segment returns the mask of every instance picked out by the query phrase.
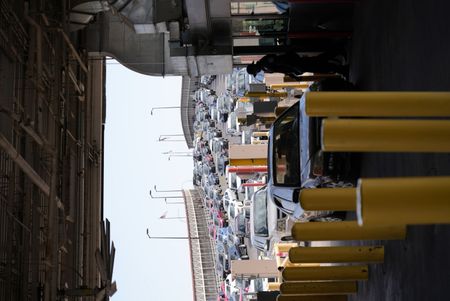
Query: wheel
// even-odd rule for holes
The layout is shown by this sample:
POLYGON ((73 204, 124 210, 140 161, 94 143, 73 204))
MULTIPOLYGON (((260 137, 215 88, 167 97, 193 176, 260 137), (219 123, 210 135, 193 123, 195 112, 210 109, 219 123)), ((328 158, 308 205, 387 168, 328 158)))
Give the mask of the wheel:
POLYGON ((282 241, 292 241, 293 239, 293 237, 291 236, 284 236, 279 239, 282 241))
POLYGON ((342 211, 338 211, 340 212, 335 212, 326 216, 319 217, 309 220, 312 222, 336 222, 343 221, 345 218, 346 212, 342 211))

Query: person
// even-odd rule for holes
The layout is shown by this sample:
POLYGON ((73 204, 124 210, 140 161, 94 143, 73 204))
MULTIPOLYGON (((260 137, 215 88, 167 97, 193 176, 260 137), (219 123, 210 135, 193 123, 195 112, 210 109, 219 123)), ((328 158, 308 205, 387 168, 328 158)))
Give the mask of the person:
POLYGON ((344 77, 348 77, 348 66, 341 63, 337 58, 338 54, 336 53, 325 52, 317 56, 309 57, 300 57, 296 52, 287 52, 289 53, 279 55, 271 54, 266 55, 258 61, 252 63, 247 66, 247 72, 255 77, 261 70, 267 73, 283 73, 293 78, 297 79, 302 74, 306 72, 317 73, 337 73, 342 74, 344 77))

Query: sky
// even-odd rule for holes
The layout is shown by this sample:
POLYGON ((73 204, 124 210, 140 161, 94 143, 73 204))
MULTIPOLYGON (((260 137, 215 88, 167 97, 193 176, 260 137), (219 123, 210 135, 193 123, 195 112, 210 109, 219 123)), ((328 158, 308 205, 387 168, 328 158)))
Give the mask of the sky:
MULTIPOLYGON (((117 283, 118 290, 113 297, 113 301, 136 300, 192 300, 192 283, 188 244, 187 240, 167 240, 149 239, 146 233, 147 227, 151 236, 160 236, 167 237, 187 235, 186 219, 159 219, 167 210, 167 218, 185 216, 184 205, 166 204, 163 199, 151 199, 149 193, 150 188, 155 197, 170 194, 153 192, 154 184, 158 190, 173 190, 192 186, 192 157, 172 157, 169 162, 168 156, 160 153, 171 151, 178 152, 188 150, 185 142, 158 142, 159 135, 173 135, 182 133, 179 109, 156 109, 150 114, 152 107, 169 106, 179 106, 181 94, 181 77, 152 77, 139 74, 124 67, 113 60, 107 60, 106 101, 105 160, 104 214, 111 222, 111 236, 116 248, 116 254, 113 278, 117 283)), ((184 137, 172 137, 167 140, 179 140, 184 137)), ((180 201, 183 199, 174 199, 170 202, 180 201)), ((181 195, 174 191, 171 195, 181 195)))

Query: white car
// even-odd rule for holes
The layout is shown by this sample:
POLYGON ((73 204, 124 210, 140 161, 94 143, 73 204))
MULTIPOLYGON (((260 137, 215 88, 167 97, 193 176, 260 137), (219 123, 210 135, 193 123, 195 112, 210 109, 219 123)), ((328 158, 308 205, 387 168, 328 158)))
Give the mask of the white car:
POLYGON ((228 213, 228 208, 231 201, 231 200, 236 199, 238 199, 237 192, 233 189, 229 189, 231 188, 227 189, 226 188, 223 198, 223 206, 226 212, 227 211, 228 213))
POLYGON ((278 211, 277 207, 273 203, 268 201, 267 194, 267 186, 253 193, 251 208, 250 206, 250 237, 252 245, 259 250, 267 253, 272 249, 273 245, 272 241, 277 241, 286 233, 280 233, 277 231, 278 211))

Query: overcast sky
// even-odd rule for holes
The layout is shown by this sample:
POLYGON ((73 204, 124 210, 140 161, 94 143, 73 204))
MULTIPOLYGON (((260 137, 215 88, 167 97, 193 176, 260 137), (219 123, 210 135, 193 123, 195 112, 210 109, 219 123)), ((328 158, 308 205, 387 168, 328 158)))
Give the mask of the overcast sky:
POLYGON ((145 233, 148 227, 152 236, 187 236, 187 228, 185 219, 158 219, 167 210, 167 217, 185 216, 184 205, 166 205, 162 199, 150 199, 149 189, 156 185, 158 190, 167 190, 188 187, 192 182, 192 158, 172 157, 170 161, 161 153, 169 151, 187 151, 186 143, 182 142, 157 142, 160 135, 182 134, 179 109, 155 110, 153 116, 149 115, 151 108, 161 106, 180 106, 181 77, 155 77, 145 76, 131 71, 114 61, 109 60, 107 67, 107 81, 106 85, 107 109, 105 147, 105 217, 111 221, 111 236, 117 248, 113 278, 117 281, 118 291, 111 300, 192 300, 192 285, 188 244, 187 240, 163 240, 149 239, 145 233))

